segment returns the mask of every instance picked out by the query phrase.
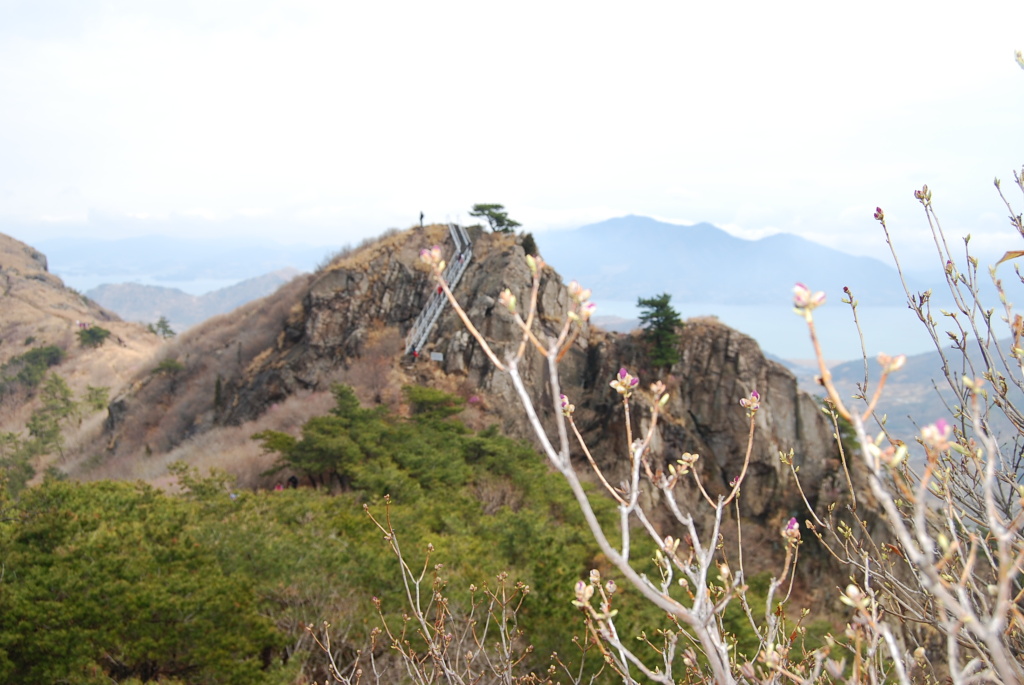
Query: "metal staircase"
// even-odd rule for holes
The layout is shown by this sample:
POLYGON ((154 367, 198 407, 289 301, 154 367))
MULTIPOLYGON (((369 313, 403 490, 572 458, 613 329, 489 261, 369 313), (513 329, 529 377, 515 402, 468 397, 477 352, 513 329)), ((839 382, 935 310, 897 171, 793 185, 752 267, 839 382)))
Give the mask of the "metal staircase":
MULTIPOLYGON (((447 302, 447 298, 443 292, 434 291, 414 323, 406 338, 406 354, 415 353, 422 349, 447 302)), ((453 291, 467 268, 472 257, 472 245, 466 229, 450 222, 448 226, 455 248, 455 252, 443 271, 443 276, 449 287, 453 291)))

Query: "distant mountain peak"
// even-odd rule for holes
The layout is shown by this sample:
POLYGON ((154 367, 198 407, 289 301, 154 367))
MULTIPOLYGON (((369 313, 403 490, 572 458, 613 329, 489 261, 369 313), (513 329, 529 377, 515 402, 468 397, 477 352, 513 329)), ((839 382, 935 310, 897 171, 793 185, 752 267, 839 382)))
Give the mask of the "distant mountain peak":
POLYGON ((768 303, 784 304, 794 282, 801 281, 837 296, 850 284, 864 302, 899 304, 904 294, 896 270, 879 260, 852 256, 796 235, 782 233, 754 240, 737 237, 707 222, 685 225, 668 223, 644 216, 626 215, 567 231, 539 233, 535 238, 545 259, 564 273, 583 282, 601 299, 632 300, 664 291, 692 302, 741 305, 768 303))
POLYGON ((172 328, 179 332, 214 316, 229 312, 244 304, 268 295, 301 273, 298 269, 286 267, 201 295, 192 295, 175 288, 133 283, 104 284, 88 291, 87 295, 127 320, 151 323, 165 317, 169 320, 172 328))

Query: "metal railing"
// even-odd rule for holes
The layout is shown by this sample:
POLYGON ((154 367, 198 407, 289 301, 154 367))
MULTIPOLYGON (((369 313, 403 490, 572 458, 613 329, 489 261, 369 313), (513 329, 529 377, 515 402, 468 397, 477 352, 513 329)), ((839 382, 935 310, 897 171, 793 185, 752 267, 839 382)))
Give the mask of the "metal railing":
MULTIPOLYGON (((447 301, 445 293, 435 291, 430 297, 408 333, 406 340, 406 354, 417 352, 423 348, 447 301)), ((464 227, 449 222, 448 226, 455 248, 455 252, 447 264, 443 273, 445 280, 453 291, 467 268, 472 257, 472 243, 464 227)))

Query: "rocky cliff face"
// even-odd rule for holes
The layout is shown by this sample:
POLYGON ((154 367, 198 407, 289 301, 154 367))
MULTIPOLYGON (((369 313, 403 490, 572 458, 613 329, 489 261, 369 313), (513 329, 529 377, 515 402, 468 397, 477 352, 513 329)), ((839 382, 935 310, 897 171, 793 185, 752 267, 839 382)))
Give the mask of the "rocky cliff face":
MULTIPOLYGON (((368 364, 370 331, 382 327, 406 333, 435 287, 418 263, 419 248, 447 242, 446 228, 437 226, 392 235, 336 261, 330 267, 224 319, 239 341, 210 327, 180 337, 178 359, 201 356, 195 347, 203 337, 216 337, 220 363, 192 362, 176 381, 176 388, 214 384, 196 375, 216 371, 220 396, 190 394, 192 407, 169 407, 165 414, 186 414, 179 422, 191 436, 217 424, 237 424, 252 419, 298 391, 325 389, 343 372, 368 364), (267 325, 259 345, 239 342, 246 329, 267 325), (257 316, 260 311, 280 312, 263 321, 257 316)), ((831 493, 838 464, 830 425, 811 398, 798 390, 795 378, 785 368, 765 358, 755 341, 710 318, 687 322, 680 345, 681 361, 663 375, 673 395, 654 441, 663 465, 685 451, 699 453, 702 477, 710 492, 724 492, 741 468, 747 442, 748 421, 737 401, 756 388, 762 397, 749 474, 741 502, 743 515, 773 523, 803 509, 799 494, 778 453, 792 450, 812 502, 831 493)), ((621 405, 608 383, 622 365, 639 374, 645 386, 654 379, 640 338, 586 327, 560 365, 561 386, 577 407, 577 420, 598 461, 614 479, 623 475, 626 449, 621 405)), ((418 361, 405 356, 396 343, 386 351, 392 368, 400 367, 406 382, 437 383, 475 395, 505 433, 530 439, 530 431, 508 377, 495 370, 449 306, 442 315, 418 361), (429 361, 431 353, 441 353, 443 361, 429 361)), ((525 303, 530 279, 522 250, 513 236, 476 233, 473 259, 456 291, 469 316, 502 355, 520 340, 512 318, 497 303, 497 294, 507 286, 525 303)), ((546 269, 539 297, 538 322, 542 337, 555 334, 570 304, 559 274, 546 269)), ((519 367, 548 426, 554 426, 554 412, 543 358, 532 351, 519 367)), ((109 425, 113 445, 133 420, 130 398, 121 398, 120 413, 109 425)), ((633 403, 633 423, 644 429, 649 412, 641 399, 633 403)), ((135 425, 130 432, 146 434, 135 425)))
MULTIPOLYGON (((805 509, 788 466, 781 462, 779 453, 792 451, 809 499, 814 505, 820 497, 837 495, 838 453, 831 426, 814 399, 798 389, 795 377, 783 366, 767 359, 753 339, 711 318, 687 321, 680 340, 681 361, 668 370, 650 370, 644 343, 636 336, 609 334, 588 326, 559 366, 561 389, 577 407, 576 419, 593 454, 604 470, 621 478, 625 473, 626 440, 621 403, 608 384, 622 366, 639 375, 645 387, 660 376, 669 385, 672 395, 654 440, 663 468, 685 451, 701 454, 703 479, 710 493, 727 492, 730 481, 740 473, 747 445, 749 422, 738 400, 756 389, 762 398, 741 512, 756 519, 788 517, 805 509)), ((520 246, 506 242, 484 250, 475 270, 471 267, 457 293, 467 312, 490 343, 507 354, 520 338, 511 317, 496 302, 496 294, 510 286, 521 304, 526 301, 529 276, 520 246)), ((447 374, 464 374, 471 384, 490 395, 492 406, 499 409, 505 433, 532 438, 508 377, 495 370, 452 311, 442 319, 430 350, 444 354, 443 368, 447 374)), ((545 334, 554 335, 570 304, 560 276, 550 270, 542 282, 538 304, 538 319, 545 334)), ((553 433, 555 410, 548 388, 546 368, 540 354, 530 353, 520 367, 535 402, 553 433)), ((649 409, 640 398, 633 402, 633 424, 646 431, 649 409)))

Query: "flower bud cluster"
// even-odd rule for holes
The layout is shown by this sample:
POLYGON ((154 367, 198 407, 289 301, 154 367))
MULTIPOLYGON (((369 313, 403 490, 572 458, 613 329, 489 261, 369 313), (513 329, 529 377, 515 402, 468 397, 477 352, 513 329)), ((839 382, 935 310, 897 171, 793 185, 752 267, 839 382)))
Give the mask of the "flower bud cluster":
POLYGON ((771 669, 781 669, 789 656, 789 648, 781 644, 769 644, 758 656, 758 660, 765 664, 765 666, 771 669))
POLYGON ((799 545, 801 538, 800 527, 796 517, 791 517, 781 532, 782 537, 791 545, 799 545))
POLYGON ((921 204, 926 206, 929 205, 932 197, 932 194, 926 183, 920 190, 914 190, 914 196, 921 204))
POLYGON ((864 449, 878 462, 880 462, 889 468, 895 468, 901 464, 906 457, 907 453, 907 449, 905 445, 902 441, 898 441, 894 444, 882 449, 881 444, 888 439, 884 432, 878 434, 873 440, 869 435, 864 449))
POLYGON ((895 357, 891 357, 885 353, 880 353, 877 358, 879 364, 885 373, 892 373, 899 370, 905 365, 906 359, 906 355, 899 355, 895 357))
POLYGON ((574 605, 580 607, 587 605, 593 596, 595 590, 595 586, 580 579, 575 586, 575 598, 574 605))
POLYGON ((567 316, 570 320, 586 322, 591 318, 597 307, 595 303, 591 302, 587 302, 578 307, 578 311, 570 310, 567 316))
POLYGON ((666 387, 663 381, 659 380, 650 385, 650 390, 658 407, 662 407, 667 403, 671 396, 666 391, 666 387))
POLYGON ((741 406, 747 409, 747 417, 753 417, 760 407, 760 396, 757 390, 753 390, 750 394, 749 398, 741 398, 739 402, 741 406))
POLYGON ((570 403, 569 399, 566 395, 562 394, 560 396, 560 407, 563 414, 567 417, 571 417, 575 410, 575 406, 570 403))
POLYGON ((502 306, 506 308, 509 312, 514 314, 516 311, 516 306, 517 300, 515 295, 506 287, 499 295, 499 300, 502 306))
POLYGON ((568 292, 575 306, 569 313, 569 318, 578 321, 588 321, 596 310, 596 305, 588 300, 592 294, 591 290, 582 287, 578 282, 574 280, 568 286, 568 292))
POLYGON ((952 426, 944 419, 940 419, 934 423, 922 428, 920 437, 923 443, 927 446, 939 452, 947 451, 950 447, 949 438, 952 432, 952 426))
POLYGON ((632 376, 624 367, 620 369, 615 378, 609 385, 625 398, 629 398, 639 383, 639 378, 632 376))
POLYGON ((862 610, 870 607, 872 603, 871 597, 865 593, 858 587, 851 583, 840 596, 840 601, 856 609, 862 610))
POLYGON ((699 454, 684 452, 676 462, 676 464, 669 464, 668 468, 671 475, 687 475, 699 458, 699 454))
POLYGON ((794 312, 805 317, 809 321, 811 318, 811 312, 825 302, 826 296, 824 292, 820 291, 813 293, 807 286, 802 283, 796 283, 793 289, 794 297, 794 312))
POLYGON ((669 556, 674 556, 677 554, 680 543, 680 539, 669 536, 665 536, 663 543, 664 551, 669 556))
POLYGON ((573 280, 568 286, 568 289, 570 296, 576 304, 581 304, 589 300, 589 299, 593 292, 589 289, 583 288, 577 281, 573 280))
POLYGON ((592 569, 589 575, 589 582, 581 580, 576 583, 574 589, 575 598, 572 603, 576 607, 586 610, 592 618, 599 620, 607 620, 613 618, 618 612, 611 609, 611 598, 617 590, 616 584, 610 579, 602 588, 600 572, 596 569, 592 569), (596 593, 600 593, 600 612, 590 604, 596 593))
POLYGON ((443 256, 441 247, 436 245, 429 249, 424 248, 420 252, 420 260, 429 266, 435 273, 439 273, 444 270, 446 263, 443 256))

